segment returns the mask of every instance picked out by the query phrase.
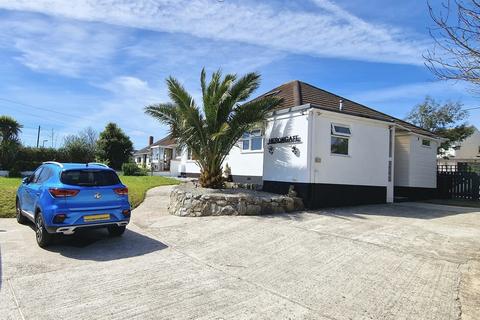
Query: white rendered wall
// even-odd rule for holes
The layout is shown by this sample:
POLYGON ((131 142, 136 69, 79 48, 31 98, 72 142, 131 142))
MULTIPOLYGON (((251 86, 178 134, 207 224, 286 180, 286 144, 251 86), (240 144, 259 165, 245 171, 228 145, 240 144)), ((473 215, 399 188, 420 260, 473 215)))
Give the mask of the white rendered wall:
POLYGON ((229 154, 225 160, 224 165, 228 164, 231 169, 231 173, 235 176, 258 177, 262 177, 263 173, 263 150, 255 151, 242 151, 240 142, 232 148, 229 154))
MULTIPOLYGON (((224 162, 224 167, 227 162, 230 167, 233 175, 257 177, 262 177, 263 169, 263 151, 252 151, 242 152, 239 145, 232 148, 232 149, 224 162)), ((189 173, 200 173, 200 168, 196 162, 196 161, 187 159, 187 152, 182 151, 181 155, 177 159, 179 164, 175 163, 175 168, 170 170, 189 173)))
POLYGON ((458 159, 480 159, 479 146, 480 148, 480 132, 475 128, 475 132, 470 136, 460 143, 459 142, 460 149, 456 150, 453 150, 453 156, 458 159))
POLYGON ((389 124, 383 122, 330 112, 322 111, 315 111, 315 117, 313 135, 314 148, 313 149, 313 155, 314 183, 342 184, 351 185, 380 186, 388 187, 389 136, 389 124), (349 141, 349 155, 337 155, 331 153, 331 123, 341 124, 350 126, 351 134, 349 141))
POLYGON ((396 155, 395 168, 395 186, 413 187, 432 188, 436 188, 436 173, 437 161, 436 157, 438 145, 437 141, 430 139, 430 146, 428 147, 422 145, 422 140, 427 138, 412 134, 405 134, 396 137, 396 155))
POLYGON ((395 163, 394 186, 410 186, 410 168, 411 140, 411 135, 395 135, 395 163))
POLYGON ((275 115, 268 120, 265 135, 264 157, 263 166, 263 181, 300 182, 310 183, 309 158, 309 153, 308 146, 309 140, 308 136, 309 132, 309 123, 308 110, 304 110, 305 113, 297 112, 275 115), (268 151, 268 142, 269 138, 278 138, 297 135, 301 138, 301 143, 290 143, 272 144, 273 150, 273 154, 268 151), (298 147, 299 152, 296 156, 292 151, 293 146, 298 147))
POLYGON ((436 188, 436 175, 437 165, 436 158, 438 145, 436 141, 432 140, 429 147, 422 145, 422 137, 412 135, 411 142, 411 148, 412 152, 411 154, 410 177, 410 186, 417 187, 432 188, 436 188))

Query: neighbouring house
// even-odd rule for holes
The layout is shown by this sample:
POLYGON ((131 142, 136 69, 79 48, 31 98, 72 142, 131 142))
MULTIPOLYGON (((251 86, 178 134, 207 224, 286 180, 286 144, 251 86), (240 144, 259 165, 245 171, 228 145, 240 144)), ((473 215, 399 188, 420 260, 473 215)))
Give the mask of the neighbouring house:
MULTIPOLYGON (((308 208, 393 202, 394 197, 408 197, 414 199, 427 198, 434 195, 436 188, 436 156, 440 138, 428 131, 360 104, 300 81, 292 81, 275 88, 264 94, 283 98, 282 103, 269 117, 264 125, 245 134, 231 151, 226 160, 231 170, 233 181, 261 184, 265 191, 286 194, 292 185, 308 208)), ((198 176, 199 168, 188 151, 176 153, 170 163, 170 175, 198 176)))
POLYGON ((171 161, 177 157, 177 152, 176 147, 175 140, 169 136, 161 139, 153 143, 153 136, 150 136, 148 142, 147 146, 137 151, 135 151, 133 155, 135 163, 140 166, 151 169, 156 172, 170 172, 171 166, 171 161))
POLYGON ((454 145, 446 151, 444 155, 439 156, 437 161, 438 165, 455 166, 459 166, 471 164, 480 163, 480 133, 476 127, 473 134, 468 137, 464 140, 454 145))

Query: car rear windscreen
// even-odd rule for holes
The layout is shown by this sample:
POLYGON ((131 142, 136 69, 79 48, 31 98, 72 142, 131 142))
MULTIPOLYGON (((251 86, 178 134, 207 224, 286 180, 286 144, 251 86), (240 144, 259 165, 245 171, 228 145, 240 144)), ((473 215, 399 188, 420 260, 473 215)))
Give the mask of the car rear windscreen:
POLYGON ((79 169, 81 170, 72 170, 64 171, 61 175, 61 182, 65 184, 71 185, 82 186, 106 186, 119 184, 120 180, 115 172, 108 170, 79 169))

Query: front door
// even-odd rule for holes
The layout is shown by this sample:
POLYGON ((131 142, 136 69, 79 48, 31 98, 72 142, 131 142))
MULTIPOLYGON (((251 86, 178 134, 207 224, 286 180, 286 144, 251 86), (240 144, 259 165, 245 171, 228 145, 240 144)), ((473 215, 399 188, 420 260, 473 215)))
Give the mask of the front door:
POLYGON ((172 158, 173 154, 173 149, 167 148, 165 148, 164 151, 164 169, 165 171, 169 171, 170 169, 170 162, 172 158))

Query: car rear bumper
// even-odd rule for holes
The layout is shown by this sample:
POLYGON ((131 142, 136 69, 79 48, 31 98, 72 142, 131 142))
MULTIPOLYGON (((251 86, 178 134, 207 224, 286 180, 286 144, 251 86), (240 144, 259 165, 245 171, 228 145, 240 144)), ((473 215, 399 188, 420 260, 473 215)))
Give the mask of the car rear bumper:
POLYGON ((72 234, 78 229, 99 228, 106 227, 114 225, 119 226, 124 226, 128 225, 129 221, 130 220, 123 220, 121 221, 112 221, 100 223, 94 223, 78 225, 60 226, 50 226, 46 227, 47 232, 52 233, 62 233, 66 235, 71 234, 72 234))

